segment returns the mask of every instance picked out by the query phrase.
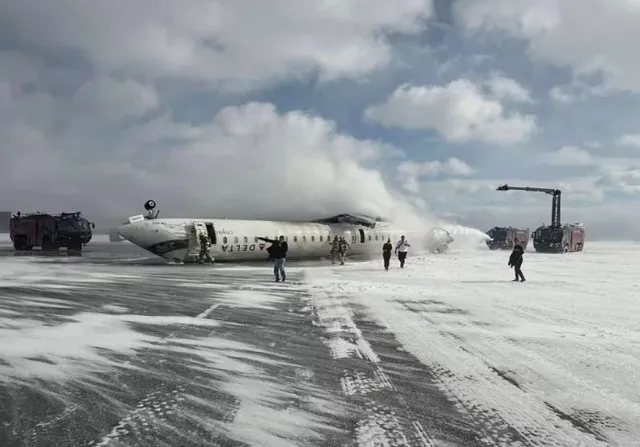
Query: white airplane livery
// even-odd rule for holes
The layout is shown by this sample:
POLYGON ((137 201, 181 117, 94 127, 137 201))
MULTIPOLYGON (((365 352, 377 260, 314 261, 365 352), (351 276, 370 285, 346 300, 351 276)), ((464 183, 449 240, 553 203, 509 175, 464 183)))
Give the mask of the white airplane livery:
MULTIPOLYGON (((403 234, 411 244, 415 232, 405 231, 388 222, 366 216, 343 214, 325 219, 301 222, 289 221, 241 220, 206 218, 158 218, 158 212, 154 213, 156 205, 153 200, 148 200, 144 205, 149 214, 133 216, 117 228, 117 232, 126 240, 154 254, 175 262, 196 262, 200 248, 200 238, 202 234, 209 242, 209 254, 216 262, 263 261, 268 257, 266 249, 270 244, 259 238, 277 239, 281 234, 287 240, 288 248, 287 259, 314 259, 328 257, 330 250, 330 244, 335 236, 343 236, 350 245, 349 255, 370 257, 381 255, 383 245, 389 238, 394 246, 403 234)), ((446 245, 453 240, 449 237, 445 243, 439 243, 440 251, 446 251, 446 245)))

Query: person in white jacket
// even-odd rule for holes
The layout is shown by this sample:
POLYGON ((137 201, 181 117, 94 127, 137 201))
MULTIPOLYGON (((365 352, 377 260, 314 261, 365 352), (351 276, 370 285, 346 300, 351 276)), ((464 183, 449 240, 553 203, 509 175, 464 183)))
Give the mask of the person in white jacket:
POLYGON ((398 242, 395 249, 395 253, 397 253, 401 268, 404 268, 406 257, 408 253, 408 249, 410 245, 403 234, 398 242))

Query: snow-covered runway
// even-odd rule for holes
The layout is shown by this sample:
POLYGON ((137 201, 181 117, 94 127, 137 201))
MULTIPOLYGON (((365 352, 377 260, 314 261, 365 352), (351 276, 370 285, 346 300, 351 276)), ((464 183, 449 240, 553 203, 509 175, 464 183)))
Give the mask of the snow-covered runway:
POLYGON ((525 254, 525 283, 511 283, 512 272, 506 265, 508 253, 483 250, 454 251, 445 255, 410 256, 405 269, 382 270, 381 260, 340 266, 289 265, 291 284, 273 284, 269 266, 174 266, 148 258, 130 245, 99 243, 89 245, 82 257, 15 255, 6 246, 0 249, 0 445, 203 446, 207 445, 306 446, 482 446, 640 446, 640 292, 636 278, 639 245, 590 243, 583 253, 559 255, 525 254))
MULTIPOLYGON (((512 272, 506 267, 508 252, 471 251, 444 256, 411 258, 406 268, 383 272, 378 262, 347 266, 340 270, 312 270, 307 274, 315 304, 328 333, 350 335, 332 338, 332 354, 338 357, 360 353, 363 341, 353 335, 348 309, 356 305, 396 337, 402 347, 418 358, 431 373, 437 385, 475 425, 485 445, 573 446, 578 445, 640 445, 640 292, 637 272, 640 249, 638 245, 591 243, 587 252, 562 255, 526 254, 523 269, 528 281, 524 283, 511 283, 512 272)), ((438 424, 422 419, 421 424, 426 431, 438 432, 438 424)), ((385 362, 377 362, 379 374, 384 374, 385 362)), ((364 350, 362 355, 373 358, 376 352, 364 350)), ((376 387, 383 387, 384 380, 378 380, 376 387)), ((371 411, 370 419, 378 417, 371 411)))

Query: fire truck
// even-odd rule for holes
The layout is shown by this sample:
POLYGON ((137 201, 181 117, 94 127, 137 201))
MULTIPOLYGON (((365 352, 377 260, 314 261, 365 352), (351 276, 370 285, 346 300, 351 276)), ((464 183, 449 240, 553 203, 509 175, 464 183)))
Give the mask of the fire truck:
POLYGON ((64 213, 56 215, 41 213, 23 214, 19 212, 9 219, 10 237, 16 250, 21 251, 28 251, 38 246, 45 251, 55 251, 64 246, 69 251, 82 251, 83 246, 89 243, 92 237, 92 229, 95 228, 95 224, 82 217, 80 212, 64 213))
POLYGON ((583 250, 586 237, 585 229, 583 223, 561 224, 561 190, 554 188, 522 187, 510 186, 506 184, 497 188, 498 191, 507 191, 514 190, 536 192, 541 192, 552 196, 552 206, 551 225, 542 225, 533 232, 532 236, 534 248, 537 252, 552 253, 558 253, 579 252, 583 250))
POLYGON ((500 249, 505 250, 509 250, 514 248, 516 239, 525 251, 529 241, 529 235, 530 231, 529 228, 515 228, 510 226, 508 227, 494 227, 486 233, 491 239, 486 241, 487 246, 492 250, 496 250, 500 249))

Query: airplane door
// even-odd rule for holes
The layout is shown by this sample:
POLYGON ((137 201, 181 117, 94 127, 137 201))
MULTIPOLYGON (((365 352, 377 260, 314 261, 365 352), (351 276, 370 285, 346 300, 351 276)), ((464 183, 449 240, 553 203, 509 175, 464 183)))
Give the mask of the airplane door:
POLYGON ((216 245, 217 241, 217 240, 213 224, 211 223, 206 223, 205 225, 206 229, 211 245, 216 245))
POLYGON ((196 239, 196 242, 199 243, 201 235, 204 235, 209 242, 211 244, 211 240, 208 233, 207 228, 204 222, 194 222, 194 227, 196 239))

